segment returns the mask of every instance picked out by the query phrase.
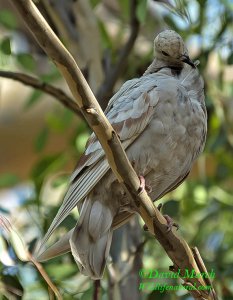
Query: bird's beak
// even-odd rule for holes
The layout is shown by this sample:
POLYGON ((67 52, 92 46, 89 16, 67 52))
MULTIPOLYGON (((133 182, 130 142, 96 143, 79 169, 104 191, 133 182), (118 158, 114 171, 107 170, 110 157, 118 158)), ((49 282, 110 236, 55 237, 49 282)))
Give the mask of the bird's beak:
POLYGON ((184 55, 183 54, 181 58, 182 62, 183 62, 189 65, 193 68, 197 68, 196 67, 195 65, 189 57, 190 56, 184 55))

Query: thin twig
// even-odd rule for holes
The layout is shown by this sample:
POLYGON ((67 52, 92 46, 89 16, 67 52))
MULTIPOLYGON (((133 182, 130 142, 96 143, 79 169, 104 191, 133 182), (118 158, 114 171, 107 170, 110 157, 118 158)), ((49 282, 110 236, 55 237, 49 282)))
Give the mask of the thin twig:
POLYGON ((54 294, 51 288, 48 286, 48 288, 49 300, 54 300, 54 294))
MULTIPOLYGON (((208 274, 208 272, 203 261, 199 251, 197 247, 193 247, 195 248, 191 248, 194 255, 194 257, 201 272, 202 273, 208 274)), ((212 296, 213 300, 217 300, 217 296, 212 284, 212 283, 209 277, 207 276, 208 277, 204 277, 204 281, 205 281, 207 286, 211 287, 210 294, 211 292, 212 296)))
POLYGON ((56 296, 58 300, 62 300, 63 299, 59 291, 55 285, 53 283, 46 272, 41 264, 35 260, 33 256, 28 251, 28 255, 29 259, 35 266, 50 288, 56 296))
POLYGON ((126 66, 127 61, 128 57, 132 50, 137 37, 139 32, 140 24, 140 23, 136 15, 136 9, 138 1, 139 0, 131 0, 130 3, 130 14, 131 12, 130 21, 130 34, 128 39, 120 54, 116 64, 107 70, 107 73, 104 81, 97 93, 96 97, 104 110, 105 106, 106 107, 109 100, 112 94, 114 86, 116 82, 119 77, 123 72, 126 66))
POLYGON ((95 280, 94 283, 94 289, 93 296, 93 300, 100 300, 101 298, 100 299, 101 293, 101 289, 100 280, 95 280))
POLYGON ((60 89, 53 86, 44 82, 43 82, 36 78, 23 73, 18 72, 6 71, 0 70, 0 77, 6 78, 21 82, 22 84, 33 87, 34 88, 42 91, 52 96, 56 99, 62 104, 66 107, 68 108, 76 114, 80 114, 80 111, 78 107, 72 98, 70 97, 60 89))

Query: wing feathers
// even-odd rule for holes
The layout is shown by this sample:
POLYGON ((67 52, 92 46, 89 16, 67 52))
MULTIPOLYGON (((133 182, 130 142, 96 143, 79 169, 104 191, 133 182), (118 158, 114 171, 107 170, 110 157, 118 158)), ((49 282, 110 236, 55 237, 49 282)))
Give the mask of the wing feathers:
POLYGON ((40 253, 41 254, 34 257, 38 260, 36 261, 42 262, 61 255, 66 253, 70 251, 70 245, 69 241, 74 229, 75 228, 73 228, 60 239, 50 247, 44 251, 40 253))
POLYGON ((36 250, 35 255, 39 256, 42 248, 55 230, 61 223, 69 214, 72 210, 78 203, 80 201, 85 198, 86 195, 91 191, 98 181, 102 178, 109 168, 109 166, 106 160, 102 160, 96 164, 96 165, 89 169, 76 181, 71 185, 64 199, 63 203, 48 230, 46 234, 42 240, 39 246, 36 250))

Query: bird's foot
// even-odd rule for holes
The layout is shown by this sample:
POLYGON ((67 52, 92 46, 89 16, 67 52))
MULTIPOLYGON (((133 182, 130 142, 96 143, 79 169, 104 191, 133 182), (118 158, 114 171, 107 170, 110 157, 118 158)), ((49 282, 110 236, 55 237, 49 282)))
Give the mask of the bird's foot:
MULTIPOLYGON (((175 223, 171 217, 165 214, 165 215, 162 216, 166 219, 167 223, 167 233, 169 233, 172 229, 172 227, 176 227, 177 231, 179 228, 179 224, 175 223)), ((145 223, 143 227, 144 231, 148 231, 149 230, 147 225, 145 223)), ((161 211, 162 205, 163 207, 162 203, 160 203, 157 208, 158 208, 159 211, 161 211)))
MULTIPOLYGON (((171 231, 172 227, 176 227, 177 231, 179 228, 179 224, 175 223, 171 217, 165 214, 165 215, 162 216, 166 219, 167 223, 167 233, 171 231)), ((161 213, 161 210, 163 205, 164 204, 160 203, 157 208, 158 208, 158 209, 161 213)))
POLYGON ((145 179, 141 174, 139 177, 140 182, 140 186, 138 192, 140 193, 144 191, 145 189, 147 193, 151 193, 152 191, 152 189, 150 185, 146 185, 145 180, 145 179))
POLYGON ((170 216, 166 215, 164 215, 162 216, 166 219, 167 223, 167 233, 169 233, 172 229, 172 227, 176 227, 176 231, 177 230, 179 229, 179 225, 173 221, 173 220, 170 216))
POLYGON ((161 213, 161 210, 163 205, 164 204, 160 203, 157 208, 161 213))
POLYGON ((147 225, 145 223, 143 226, 143 230, 145 231, 149 231, 149 229, 147 225))
MULTIPOLYGON (((146 184, 144 176, 140 175, 139 176, 140 186, 138 190, 138 192, 139 194, 144 191, 148 192, 146 193, 151 193, 152 191, 152 189, 150 185, 146 184)), ((135 171, 136 162, 135 160, 132 160, 131 163, 132 166, 135 171)))

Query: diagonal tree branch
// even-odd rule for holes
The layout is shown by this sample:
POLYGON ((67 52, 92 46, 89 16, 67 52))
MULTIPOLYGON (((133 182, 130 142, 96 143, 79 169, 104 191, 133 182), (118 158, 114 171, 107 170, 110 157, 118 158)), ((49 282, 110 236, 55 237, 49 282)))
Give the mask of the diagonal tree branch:
MULTIPOLYGON (((173 270, 179 269, 181 276, 184 276, 186 270, 193 271, 200 275, 200 270, 198 266, 202 264, 200 259, 196 260, 194 255, 187 243, 173 231, 167 232, 167 228, 166 221, 159 211, 148 196, 145 190, 140 191, 140 182, 125 153, 121 146, 119 138, 104 114, 76 63, 71 55, 56 36, 31 0, 10 0, 14 5, 22 17, 27 23, 27 25, 40 45, 56 65, 64 77, 79 107, 87 121, 94 131, 100 142, 104 150, 109 163, 116 177, 124 186, 128 194, 132 197, 139 212, 146 224, 149 230, 156 238, 163 247, 174 264, 173 270)), ((186 286, 193 286, 195 293, 192 293, 196 299, 217 299, 213 290, 203 290, 201 287, 208 285, 204 278, 199 276, 186 279, 186 286)))
POLYGON ((53 86, 44 82, 43 82, 36 78, 23 73, 7 71, 0 70, 0 77, 6 78, 21 82, 22 83, 26 85, 42 91, 56 98, 57 100, 76 114, 80 114, 80 111, 76 103, 65 93, 60 89, 53 86))
POLYGON ((123 72, 126 66, 127 61, 128 57, 132 50, 137 37, 139 32, 140 24, 140 23, 136 15, 136 9, 138 1, 139 0, 131 0, 130 3, 130 14, 131 12, 130 21, 130 34, 128 39, 121 52, 120 53, 118 60, 115 65, 108 70, 103 83, 97 93, 96 97, 101 105, 102 108, 105 108, 112 94, 114 86, 121 73, 123 72))

